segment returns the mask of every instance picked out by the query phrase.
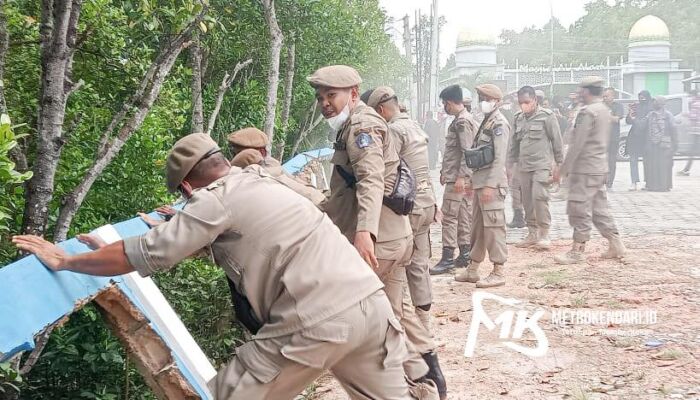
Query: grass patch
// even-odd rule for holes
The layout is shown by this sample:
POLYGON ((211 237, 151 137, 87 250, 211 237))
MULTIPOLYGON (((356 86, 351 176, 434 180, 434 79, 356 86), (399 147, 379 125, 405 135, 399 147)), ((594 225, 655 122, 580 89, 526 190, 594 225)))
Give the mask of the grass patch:
POLYGON ((555 288, 563 287, 563 281, 568 278, 568 272, 565 270, 557 270, 553 271, 549 271, 545 272, 539 274, 539 277, 543 279, 544 287, 548 287, 555 288))
POLYGON ((570 303, 572 307, 577 308, 582 308, 587 306, 588 299, 586 295, 582 294, 576 296, 572 296, 570 299, 570 303))
POLYGON ((578 386, 574 388, 567 394, 567 398, 570 398, 574 400, 590 400, 591 398, 590 394, 580 386, 578 386))
POLYGON ((657 355, 654 356, 655 359, 668 361, 675 360, 682 358, 684 355, 681 351, 674 349, 667 349, 657 355))

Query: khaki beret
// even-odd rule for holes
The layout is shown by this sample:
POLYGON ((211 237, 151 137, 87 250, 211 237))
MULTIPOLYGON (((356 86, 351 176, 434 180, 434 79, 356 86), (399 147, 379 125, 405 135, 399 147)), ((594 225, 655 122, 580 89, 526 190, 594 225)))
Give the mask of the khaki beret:
POLYGON ((320 87, 343 88, 347 88, 357 86, 363 82, 358 72, 352 67, 344 65, 333 65, 317 69, 312 75, 307 77, 307 80, 312 87, 316 88, 320 87))
POLYGON ((244 148, 265 148, 269 142, 267 135, 256 127, 248 127, 236 131, 228 135, 228 143, 233 146, 244 148))
POLYGON ((604 79, 598 76, 587 76, 582 79, 582 80, 580 84, 580 87, 584 88, 589 87, 598 87, 602 88, 604 85, 604 79))
POLYGON ((475 88, 478 93, 484 96, 492 99, 501 100, 503 96, 502 90, 497 86, 493 84, 484 84, 476 86, 475 88))
POLYGON ((167 187, 170 192, 175 192, 182 182, 187 176, 198 162, 204 158, 221 150, 218 145, 209 135, 202 133, 194 133, 186 136, 177 141, 166 158, 166 177, 167 187))
POLYGON ((240 168, 244 168, 250 165, 254 164, 258 164, 263 163, 264 159, 261 153, 256 149, 246 149, 239 152, 231 161, 232 165, 240 168))
POLYGON ((380 104, 392 98, 397 97, 394 91, 391 87, 385 86, 380 86, 375 89, 370 96, 367 103, 370 107, 375 108, 380 104))

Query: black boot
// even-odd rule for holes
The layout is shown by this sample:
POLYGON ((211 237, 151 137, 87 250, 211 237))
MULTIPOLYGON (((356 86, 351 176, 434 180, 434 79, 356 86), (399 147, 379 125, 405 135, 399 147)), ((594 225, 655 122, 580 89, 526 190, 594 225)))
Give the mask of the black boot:
POLYGON ((429 271, 431 275, 437 275, 447 273, 455 267, 454 262, 454 248, 450 247, 443 247, 443 252, 441 260, 432 268, 429 271))
POLYGON ((524 214, 523 210, 516 209, 515 211, 514 209, 514 214, 512 222, 508 223, 507 226, 509 228, 523 228, 527 225, 524 219, 524 214))
POLYGON ((459 252, 460 250, 459 256, 455 259, 454 264, 456 268, 462 268, 466 267, 469 263, 470 259, 469 257, 470 251, 470 245, 460 245, 459 248, 459 252))
POLYGON ((422 356, 429 368, 429 370, 425 377, 433 381, 437 387, 440 399, 443 400, 447 398, 447 391, 446 382, 444 376, 442 372, 439 364, 437 354, 434 352, 422 354, 422 356))

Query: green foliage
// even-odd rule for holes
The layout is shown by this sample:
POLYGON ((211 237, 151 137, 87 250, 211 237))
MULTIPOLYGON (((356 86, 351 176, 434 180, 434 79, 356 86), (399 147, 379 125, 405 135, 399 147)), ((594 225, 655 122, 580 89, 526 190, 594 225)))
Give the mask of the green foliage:
MULTIPOLYGON (((212 136, 223 145, 229 132, 247 126, 261 126, 265 118, 269 38, 259 0, 212 0, 203 3, 198 0, 84 0, 78 28, 80 45, 74 56, 72 79, 85 84, 69 97, 64 127, 65 140, 54 184, 54 198, 50 206, 49 233, 65 196, 77 185, 94 160, 101 135, 125 100, 130 98, 167 36, 179 31, 206 6, 207 13, 195 31, 204 49, 205 63, 203 100, 206 119, 214 106, 218 87, 225 73, 231 72, 236 63, 251 58, 254 62, 239 75, 226 96, 212 136)), ((364 88, 385 84, 393 85, 398 93, 405 93, 408 65, 384 30, 387 19, 376 0, 277 0, 276 4, 279 23, 286 37, 296 36, 296 66, 289 128, 284 132, 277 125, 278 139, 285 138, 289 150, 297 134, 297 129, 315 97, 305 77, 321 66, 340 63, 356 66, 365 80, 364 88)), ((69 236, 128 218, 174 200, 166 191, 163 176, 166 154, 175 141, 190 131, 191 71, 184 51, 168 76, 156 102, 143 123, 95 183, 73 221, 69 236)), ((12 383, 22 389, 22 399, 149 399, 154 398, 115 337, 108 331, 95 307, 88 305, 54 331, 41 357, 23 382, 12 383)), ((209 358, 218 366, 227 361, 243 335, 233 323, 230 295, 223 271, 203 260, 187 260, 172 271, 154 277, 162 291, 209 358)), ((40 0, 12 0, 4 3, 11 43, 5 65, 5 98, 16 125, 15 130, 31 167, 35 152, 41 69, 39 45, 40 0)), ((11 233, 19 232, 25 192, 17 174, 6 173, 6 151, 0 151, 0 208, 0 223, 11 233)), ((0 265, 17 256, 4 240, 0 246, 0 265)), ((325 144, 322 128, 304 143, 310 146, 325 144)), ((287 52, 282 49, 280 98, 287 52)), ((0 140, 7 134, 0 126, 0 140)), ((10 142, 0 141, 0 149, 10 142)))
POLYGON ((14 198, 12 195, 16 186, 31 178, 32 174, 31 171, 20 173, 15 170, 15 163, 10 160, 9 152, 17 146, 17 139, 22 136, 15 136, 12 128, 10 118, 6 113, 0 116, 0 237, 9 230, 9 224, 12 219, 12 213, 15 209, 14 198))
POLYGON ((20 390, 19 386, 22 384, 23 380, 19 373, 12 367, 10 363, 0 363, 0 399, 5 397, 10 398, 11 395, 19 393, 20 390))

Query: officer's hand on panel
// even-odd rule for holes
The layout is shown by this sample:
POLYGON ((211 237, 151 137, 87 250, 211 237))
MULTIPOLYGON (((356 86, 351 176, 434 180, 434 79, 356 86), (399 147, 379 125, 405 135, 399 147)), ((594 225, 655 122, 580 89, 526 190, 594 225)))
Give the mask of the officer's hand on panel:
POLYGON ((96 235, 84 234, 80 234, 76 237, 77 240, 86 245, 91 249, 94 250, 107 246, 107 243, 96 235))
POLYGON ((374 252, 374 242, 372 239, 370 232, 364 231, 360 231, 355 234, 353 243, 360 255, 372 268, 376 270, 379 266, 377 259, 374 252))
POLYGON ((148 215, 144 213, 138 213, 139 217, 148 225, 152 228, 164 223, 164 222, 167 222, 163 220, 156 220, 152 218, 148 215))
POLYGON ((177 211, 175 209, 168 205, 163 205, 165 206, 157 207, 156 212, 162 215, 167 216, 173 216, 175 215, 177 211))
POLYGON ((480 197, 479 199, 482 204, 486 204, 489 203, 495 199, 495 195, 497 189, 489 187, 484 187, 481 192, 480 197))
POLYGON ((48 268, 54 271, 60 271, 67 256, 65 251, 54 244, 38 236, 32 235, 20 235, 12 237, 12 242, 21 250, 32 253, 48 268))

